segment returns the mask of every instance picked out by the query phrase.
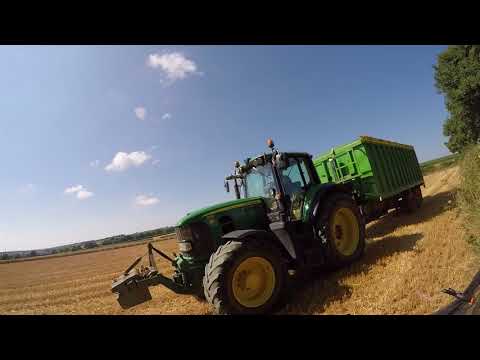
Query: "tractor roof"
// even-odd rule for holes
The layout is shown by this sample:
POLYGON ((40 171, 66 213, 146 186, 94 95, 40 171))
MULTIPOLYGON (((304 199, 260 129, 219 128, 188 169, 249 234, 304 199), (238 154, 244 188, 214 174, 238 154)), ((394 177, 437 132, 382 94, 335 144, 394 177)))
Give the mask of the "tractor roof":
MULTIPOLYGON (((252 167, 264 165, 266 161, 267 162, 270 161, 272 157, 272 153, 266 153, 264 154, 260 154, 253 158, 248 158, 245 160, 245 164, 241 167, 245 170, 244 171, 252 167)), ((282 152, 288 157, 308 157, 312 158, 312 155, 308 153, 304 152, 282 152)))

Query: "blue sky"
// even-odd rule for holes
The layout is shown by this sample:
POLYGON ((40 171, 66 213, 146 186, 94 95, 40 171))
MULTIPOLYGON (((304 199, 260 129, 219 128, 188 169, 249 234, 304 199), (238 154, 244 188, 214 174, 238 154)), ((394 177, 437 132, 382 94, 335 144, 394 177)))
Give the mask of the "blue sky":
POLYGON ((442 134, 442 124, 446 116, 443 97, 435 91, 432 66, 445 46, 0 46, 0 150, 3 155, 0 183, 0 251, 41 248, 172 225, 189 210, 233 198, 224 192, 223 178, 230 173, 234 161, 266 151, 265 141, 270 136, 281 150, 304 151, 317 155, 336 145, 350 142, 360 135, 369 135, 414 145, 421 161, 448 154, 442 134))

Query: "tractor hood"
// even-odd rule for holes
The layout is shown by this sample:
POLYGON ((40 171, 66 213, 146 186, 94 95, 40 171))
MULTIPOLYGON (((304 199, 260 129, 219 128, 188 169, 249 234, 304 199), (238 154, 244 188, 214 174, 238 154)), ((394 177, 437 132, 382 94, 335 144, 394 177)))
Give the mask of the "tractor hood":
POLYGON ((190 212, 179 221, 176 226, 184 226, 197 221, 208 216, 221 213, 227 211, 238 208, 250 206, 256 204, 261 204, 262 200, 262 197, 253 197, 251 198, 239 199, 220 203, 209 206, 196 210, 190 212))

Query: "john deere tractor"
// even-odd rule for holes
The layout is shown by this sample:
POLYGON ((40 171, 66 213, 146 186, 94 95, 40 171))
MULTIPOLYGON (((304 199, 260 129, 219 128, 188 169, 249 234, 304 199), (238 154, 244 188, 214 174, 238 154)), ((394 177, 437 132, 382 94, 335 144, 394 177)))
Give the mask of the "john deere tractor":
POLYGON ((176 228, 179 254, 172 258, 148 244, 150 266, 134 269, 141 259, 137 259, 112 285, 112 292, 118 293, 118 300, 122 307, 127 308, 150 299, 149 286, 161 284, 178 293, 189 294, 206 299, 217 314, 261 314, 271 312, 283 297, 288 286, 290 274, 318 267, 336 268, 351 263, 362 255, 365 245, 365 221, 357 205, 356 192, 349 185, 333 183, 321 183, 310 154, 298 152, 279 152, 269 139, 269 152, 247 160, 242 164, 236 161, 234 173, 225 179, 226 190, 230 192, 230 183, 234 187, 236 199, 191 212, 179 221, 176 228), (173 279, 168 278, 158 272, 154 258, 154 251, 171 262, 175 269, 173 279))

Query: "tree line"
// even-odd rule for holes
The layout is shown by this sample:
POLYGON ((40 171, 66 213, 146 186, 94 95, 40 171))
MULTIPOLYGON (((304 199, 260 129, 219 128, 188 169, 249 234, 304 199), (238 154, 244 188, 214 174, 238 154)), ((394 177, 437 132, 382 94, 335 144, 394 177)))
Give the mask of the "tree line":
POLYGON ((5 252, 0 255, 0 260, 9 260, 30 257, 50 255, 60 253, 74 252, 79 250, 96 248, 100 246, 131 242, 144 240, 153 237, 160 236, 172 233, 176 230, 174 226, 168 226, 156 229, 124 235, 124 234, 112 236, 97 240, 93 240, 49 249, 15 252, 5 252))
POLYGON ((448 47, 445 51, 438 55, 437 63, 434 67, 435 73, 435 84, 440 94, 444 94, 446 108, 449 114, 443 125, 443 133, 448 139, 446 146, 453 153, 462 153, 471 145, 480 143, 480 45, 455 45, 448 47))

